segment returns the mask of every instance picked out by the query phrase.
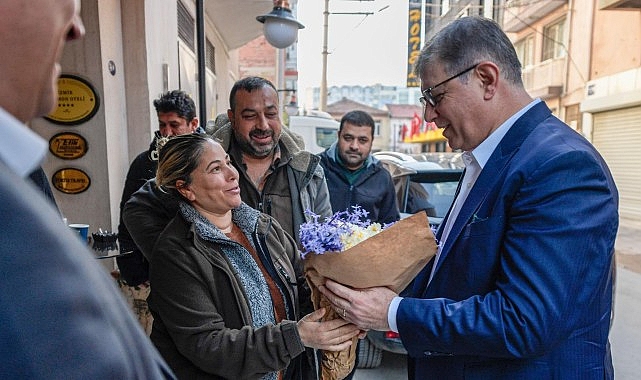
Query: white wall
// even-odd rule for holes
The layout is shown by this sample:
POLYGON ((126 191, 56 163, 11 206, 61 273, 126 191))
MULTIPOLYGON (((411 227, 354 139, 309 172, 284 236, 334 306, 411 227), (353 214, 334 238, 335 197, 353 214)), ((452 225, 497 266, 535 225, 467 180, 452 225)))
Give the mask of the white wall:
MULTIPOLYGON (((117 61, 119 56, 118 49, 111 44, 103 54, 101 34, 105 31, 98 20, 101 10, 111 8, 119 2, 115 0, 107 0, 102 2, 82 1, 82 15, 86 29, 86 37, 82 40, 73 42, 67 45, 61 63, 63 73, 78 75, 91 83, 100 99, 99 109, 93 118, 79 125, 71 126, 62 126, 43 120, 34 121, 33 128, 47 140, 57 133, 67 131, 77 133, 84 137, 87 141, 88 150, 86 156, 73 160, 63 160, 50 155, 42 166, 50 178, 59 169, 69 167, 81 169, 91 178, 91 185, 85 192, 78 194, 66 194, 54 189, 53 192, 59 207, 70 223, 89 223, 91 232, 99 228, 112 229, 114 216, 112 204, 117 195, 110 192, 116 189, 119 184, 110 185, 109 153, 107 147, 107 139, 112 137, 111 131, 108 137, 106 129, 107 119, 112 123, 119 123, 118 116, 111 113, 123 113, 122 102, 109 96, 105 96, 105 85, 109 94, 122 87, 122 78, 113 77, 103 84, 104 56, 111 56, 117 61), (108 112, 110 117, 105 117, 108 112)), ((115 14, 101 20, 107 29, 113 25, 115 14)), ((114 171, 118 171, 123 166, 121 161, 115 160, 114 171)))
MULTIPOLYGON (((101 173, 101 178, 100 191, 107 191, 108 195, 100 198, 109 199, 109 221, 101 221, 100 227, 107 230, 115 230, 118 224, 120 195, 122 191, 125 176, 129 166, 127 128, 127 110, 124 74, 117 69, 123 67, 123 39, 120 1, 116 0, 98 1, 99 19, 100 50, 102 68, 101 74, 98 78, 102 80, 103 89, 102 93, 108 95, 103 97, 105 142, 107 155, 105 163, 98 163, 103 166, 106 162, 106 173, 101 173), (116 72, 112 75, 109 71, 109 61, 115 64, 116 72)), ((92 230, 97 230, 96 225, 92 230)), ((92 202, 97 204, 102 202, 92 202)))

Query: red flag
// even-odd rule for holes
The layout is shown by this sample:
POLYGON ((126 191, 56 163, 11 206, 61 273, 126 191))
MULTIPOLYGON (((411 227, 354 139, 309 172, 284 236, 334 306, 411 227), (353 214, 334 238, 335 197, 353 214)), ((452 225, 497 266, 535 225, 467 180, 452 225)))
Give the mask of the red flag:
POLYGON ((408 136, 408 128, 406 124, 405 123, 401 126, 400 131, 400 135, 401 141, 404 141, 408 136))
POLYGON ((412 118, 411 123, 411 130, 410 137, 414 137, 414 136, 419 134, 420 132, 422 121, 418 114, 415 112, 412 118))

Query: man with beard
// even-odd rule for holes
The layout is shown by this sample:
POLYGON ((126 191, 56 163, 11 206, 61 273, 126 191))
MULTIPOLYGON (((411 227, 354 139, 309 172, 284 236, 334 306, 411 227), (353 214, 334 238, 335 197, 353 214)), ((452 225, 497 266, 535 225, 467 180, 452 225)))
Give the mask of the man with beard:
POLYGON ((322 166, 326 174, 327 185, 331 192, 331 204, 334 211, 346 210, 357 205, 367 211, 369 220, 383 224, 397 221, 400 217, 396 199, 394 186, 390 174, 375 157, 371 155, 375 126, 374 121, 370 115, 365 112, 356 110, 347 113, 342 117, 338 133, 338 140, 325 151, 320 154, 322 166))
POLYGON ((229 154, 233 164, 240 173, 239 183, 243 201, 252 207, 268 214, 275 218, 287 232, 299 243, 299 226, 308 219, 304 210, 309 210, 323 217, 331 216, 332 212, 329 195, 322 168, 319 164, 319 157, 305 151, 300 137, 291 132, 286 128, 282 128, 278 93, 271 81, 258 77, 247 77, 236 82, 230 93, 230 109, 226 112, 230 122, 214 132, 213 137, 219 139, 223 147, 229 154))

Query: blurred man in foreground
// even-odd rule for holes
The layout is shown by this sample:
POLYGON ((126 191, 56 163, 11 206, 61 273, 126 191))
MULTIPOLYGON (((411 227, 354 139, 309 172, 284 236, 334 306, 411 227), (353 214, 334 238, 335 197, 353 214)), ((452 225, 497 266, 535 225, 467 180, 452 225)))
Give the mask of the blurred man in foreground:
POLYGON ((38 1, 0 0, 0 49, 5 57, 0 62, 0 126, 3 136, 0 141, 0 271, 3 275, 0 284, 0 379, 151 379, 174 378, 131 314, 111 279, 73 232, 62 222, 60 214, 27 177, 37 168, 47 151, 47 143, 25 126, 31 119, 50 113, 57 101, 57 82, 60 71, 60 59, 66 42, 80 38, 84 35, 84 27, 80 17, 80 0, 44 0, 38 1))

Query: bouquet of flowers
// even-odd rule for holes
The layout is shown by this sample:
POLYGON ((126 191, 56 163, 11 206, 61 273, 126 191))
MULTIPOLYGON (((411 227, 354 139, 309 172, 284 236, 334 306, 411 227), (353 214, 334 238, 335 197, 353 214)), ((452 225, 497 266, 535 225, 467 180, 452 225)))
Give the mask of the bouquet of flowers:
MULTIPOLYGON (((347 211, 338 212, 331 217, 321 221, 319 216, 311 213, 312 221, 302 224, 300 228, 300 240, 303 247, 302 256, 304 260, 305 274, 312 291, 312 301, 316 309, 324 307, 328 310, 323 319, 329 320, 341 317, 333 309, 318 289, 328 278, 354 288, 366 288, 376 286, 386 286, 398 293, 406 287, 436 252, 436 242, 425 213, 421 212, 388 226, 383 226, 366 220, 367 212, 357 206, 347 211)), ((347 376, 353 368, 355 362, 357 337, 348 350, 337 352, 323 352, 322 365, 322 380, 340 380, 347 376)))

